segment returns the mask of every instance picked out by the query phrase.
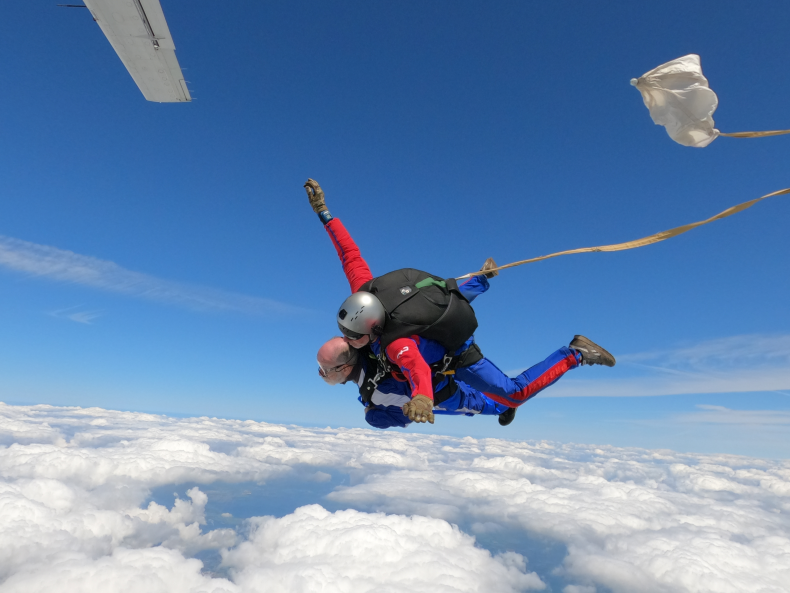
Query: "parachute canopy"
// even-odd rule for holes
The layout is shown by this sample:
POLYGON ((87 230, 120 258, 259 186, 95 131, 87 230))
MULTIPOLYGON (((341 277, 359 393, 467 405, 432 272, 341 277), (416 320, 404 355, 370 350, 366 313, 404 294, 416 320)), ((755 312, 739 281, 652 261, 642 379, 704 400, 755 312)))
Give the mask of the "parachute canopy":
POLYGON ((714 91, 709 88, 708 81, 702 73, 699 55, 690 54, 666 63, 646 73, 637 79, 632 79, 630 83, 639 90, 654 122, 665 127, 670 137, 682 145, 694 147, 705 147, 721 134, 714 126, 713 114, 718 106, 718 99, 714 91))

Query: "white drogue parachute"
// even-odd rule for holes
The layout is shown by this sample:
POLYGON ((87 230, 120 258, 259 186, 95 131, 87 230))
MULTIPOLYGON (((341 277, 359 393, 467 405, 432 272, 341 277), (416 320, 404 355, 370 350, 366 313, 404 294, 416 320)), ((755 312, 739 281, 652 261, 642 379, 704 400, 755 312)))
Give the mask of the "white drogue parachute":
POLYGON ((670 137, 682 145, 696 147, 705 147, 721 133, 714 126, 713 114, 718 106, 718 99, 714 91, 709 88, 708 81, 702 73, 699 55, 691 54, 662 65, 648 72, 639 78, 631 80, 631 84, 639 90, 654 122, 665 127, 670 137))
POLYGON ((718 99, 702 72, 699 55, 690 54, 661 65, 640 77, 631 80, 631 84, 639 90, 654 122, 665 127, 670 138, 685 146, 704 148, 719 136, 750 138, 789 134, 790 130, 754 132, 722 133, 714 127, 713 115, 718 105, 718 99))

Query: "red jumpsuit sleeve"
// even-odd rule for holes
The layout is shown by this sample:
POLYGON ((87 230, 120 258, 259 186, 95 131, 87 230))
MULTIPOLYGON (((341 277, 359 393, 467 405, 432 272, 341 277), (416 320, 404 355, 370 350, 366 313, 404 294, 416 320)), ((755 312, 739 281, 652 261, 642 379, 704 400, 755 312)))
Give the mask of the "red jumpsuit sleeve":
POLYGON ((398 338, 388 345, 385 351, 390 361, 399 367, 411 386, 413 398, 416 395, 423 395, 433 400, 432 374, 429 366, 418 349, 416 341, 411 338, 398 338))
POLYGON ((373 278, 372 274, 366 262, 362 257, 358 247, 339 219, 334 218, 324 226, 329 235, 341 261, 343 269, 351 288, 352 293, 357 292, 361 286, 373 278))

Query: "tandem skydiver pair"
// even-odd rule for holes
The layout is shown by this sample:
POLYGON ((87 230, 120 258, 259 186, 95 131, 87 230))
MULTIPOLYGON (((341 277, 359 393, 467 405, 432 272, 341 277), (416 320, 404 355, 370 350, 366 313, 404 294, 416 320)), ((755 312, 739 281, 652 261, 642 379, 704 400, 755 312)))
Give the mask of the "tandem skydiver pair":
POLYGON ((510 424, 518 407, 554 383, 568 371, 582 365, 615 366, 615 357, 584 336, 576 335, 567 347, 562 347, 516 377, 510 378, 484 356, 473 338, 478 323, 470 303, 489 288, 488 279, 497 273, 486 271, 497 266, 490 258, 479 273, 459 284, 453 279, 447 279, 414 269, 402 269, 374 278, 358 247, 339 219, 332 217, 326 205, 324 193, 316 181, 309 179, 304 185, 312 208, 323 224, 336 250, 353 294, 342 303, 337 315, 338 328, 343 335, 329 340, 318 351, 319 375, 330 385, 351 381, 359 386, 359 399, 364 404, 366 421, 375 428, 403 427, 412 422, 434 422, 434 414, 498 415, 500 424, 510 424))

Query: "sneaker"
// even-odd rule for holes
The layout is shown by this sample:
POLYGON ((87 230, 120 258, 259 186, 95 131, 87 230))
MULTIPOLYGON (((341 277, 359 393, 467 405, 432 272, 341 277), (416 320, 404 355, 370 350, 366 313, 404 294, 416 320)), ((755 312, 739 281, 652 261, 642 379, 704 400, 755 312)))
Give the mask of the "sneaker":
POLYGON ((498 415, 498 421, 501 426, 506 426, 510 424, 514 420, 517 408, 508 408, 506 411, 498 415))
POLYGON ((496 271, 485 273, 488 270, 498 267, 496 263, 493 258, 487 258, 482 267, 480 271, 484 273, 485 277, 489 279, 499 275, 499 272, 495 270, 496 271))
POLYGON ((594 365, 598 364, 611 367, 615 366, 615 358, 607 351, 584 336, 576 335, 569 345, 570 348, 579 352, 582 357, 582 365, 594 365))

